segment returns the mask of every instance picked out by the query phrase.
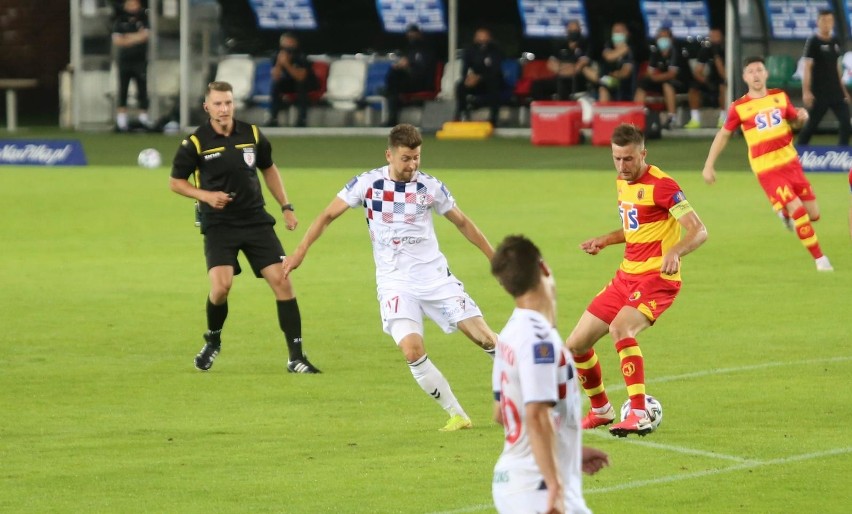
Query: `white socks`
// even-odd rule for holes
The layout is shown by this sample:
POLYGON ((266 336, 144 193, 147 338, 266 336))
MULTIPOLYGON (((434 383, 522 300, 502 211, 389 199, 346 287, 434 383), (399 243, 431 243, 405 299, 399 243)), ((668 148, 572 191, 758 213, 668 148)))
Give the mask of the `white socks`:
POLYGON ((126 112, 120 112, 116 114, 116 124, 119 129, 124 130, 128 129, 128 116, 126 112))
POLYGON ((439 403, 444 410, 451 416, 460 415, 466 418, 468 417, 453 394, 447 381, 440 371, 436 368, 426 354, 416 361, 409 364, 410 371, 418 384, 423 390, 439 403))

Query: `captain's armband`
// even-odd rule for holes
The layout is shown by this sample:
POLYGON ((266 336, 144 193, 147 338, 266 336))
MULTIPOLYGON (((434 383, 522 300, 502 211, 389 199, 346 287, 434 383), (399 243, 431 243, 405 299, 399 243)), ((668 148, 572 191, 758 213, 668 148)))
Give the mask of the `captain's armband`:
POLYGON ((679 220, 683 216, 694 211, 692 207, 686 199, 678 203, 669 209, 669 211, 676 220, 679 220))

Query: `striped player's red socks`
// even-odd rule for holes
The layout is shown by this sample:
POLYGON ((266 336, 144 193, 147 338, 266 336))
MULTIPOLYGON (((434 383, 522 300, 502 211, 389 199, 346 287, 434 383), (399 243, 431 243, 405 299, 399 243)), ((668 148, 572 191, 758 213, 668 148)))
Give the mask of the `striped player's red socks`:
POLYGON ((815 260, 823 256, 816 234, 814 230, 809 216, 804 206, 800 206, 791 214, 796 233, 802 244, 811 254, 815 260))
POLYGON ((591 407, 600 409, 606 406, 609 402, 602 381, 602 374, 601 367, 594 349, 591 349, 583 355, 574 355, 575 366, 578 373, 578 379, 590 401, 591 407))
POLYGON ((621 369, 630 399, 632 409, 644 411, 645 407, 644 360, 636 339, 631 337, 622 339, 616 342, 615 346, 621 361, 621 369))

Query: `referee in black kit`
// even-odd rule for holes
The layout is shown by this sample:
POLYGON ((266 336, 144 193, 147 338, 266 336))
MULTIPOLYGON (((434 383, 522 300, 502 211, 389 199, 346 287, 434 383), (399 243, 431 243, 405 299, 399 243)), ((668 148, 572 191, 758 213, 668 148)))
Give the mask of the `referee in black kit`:
POLYGON ((255 125, 235 120, 232 85, 225 82, 212 82, 207 87, 203 106, 210 119, 183 141, 174 158, 170 181, 171 191, 196 200, 204 244, 210 287, 206 308, 208 331, 203 335, 205 344, 194 360, 197 369, 208 371, 221 350, 221 334, 228 312, 227 298, 235 275, 241 271, 237 258, 238 252, 242 250, 257 277, 265 279, 275 294, 279 324, 285 336, 289 352, 288 371, 295 373, 321 373, 308 360, 302 350, 301 316, 290 280, 284 276, 281 261, 285 254, 273 227, 276 221, 266 210, 257 170, 261 172, 268 189, 280 205, 287 230, 294 230, 298 222, 288 198, 278 169, 272 159, 271 144, 255 125), (188 181, 194 175, 195 186, 188 181))

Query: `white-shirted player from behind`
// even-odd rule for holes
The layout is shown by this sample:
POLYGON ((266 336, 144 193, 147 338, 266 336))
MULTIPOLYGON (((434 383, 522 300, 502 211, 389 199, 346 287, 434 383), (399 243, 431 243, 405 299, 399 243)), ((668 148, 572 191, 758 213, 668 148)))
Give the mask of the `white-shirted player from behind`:
POLYGON ((449 219, 464 236, 490 259, 494 248, 475 224, 460 210, 451 194, 441 181, 420 171, 422 137, 417 128, 408 124, 400 124, 391 129, 385 154, 388 165, 361 174, 351 179, 310 226, 297 248, 283 260, 285 276, 301 264, 309 248, 333 221, 350 208, 363 207, 366 217, 375 260, 378 297, 384 331, 391 335, 404 355, 413 376, 422 389, 440 404, 451 417, 441 431, 453 431, 472 427, 471 421, 457 400, 444 376, 427 356, 423 338, 423 314, 432 319, 447 333, 459 330, 493 357, 496 335, 485 322, 477 305, 465 291, 462 282, 450 272, 446 258, 440 250, 434 229, 432 211, 449 219))
POLYGON ((498 246, 491 263, 492 273, 515 300, 516 307, 509 321, 499 335, 493 371, 493 387, 495 395, 495 420, 504 426, 505 438, 504 449, 495 466, 492 487, 493 498, 498 512, 515 514, 552 513, 590 513, 582 493, 582 471, 592 475, 609 463, 607 454, 597 449, 581 446, 581 396, 571 353, 562 344, 563 340, 555 328, 556 310, 555 281, 538 248, 524 236, 509 236, 498 246))

